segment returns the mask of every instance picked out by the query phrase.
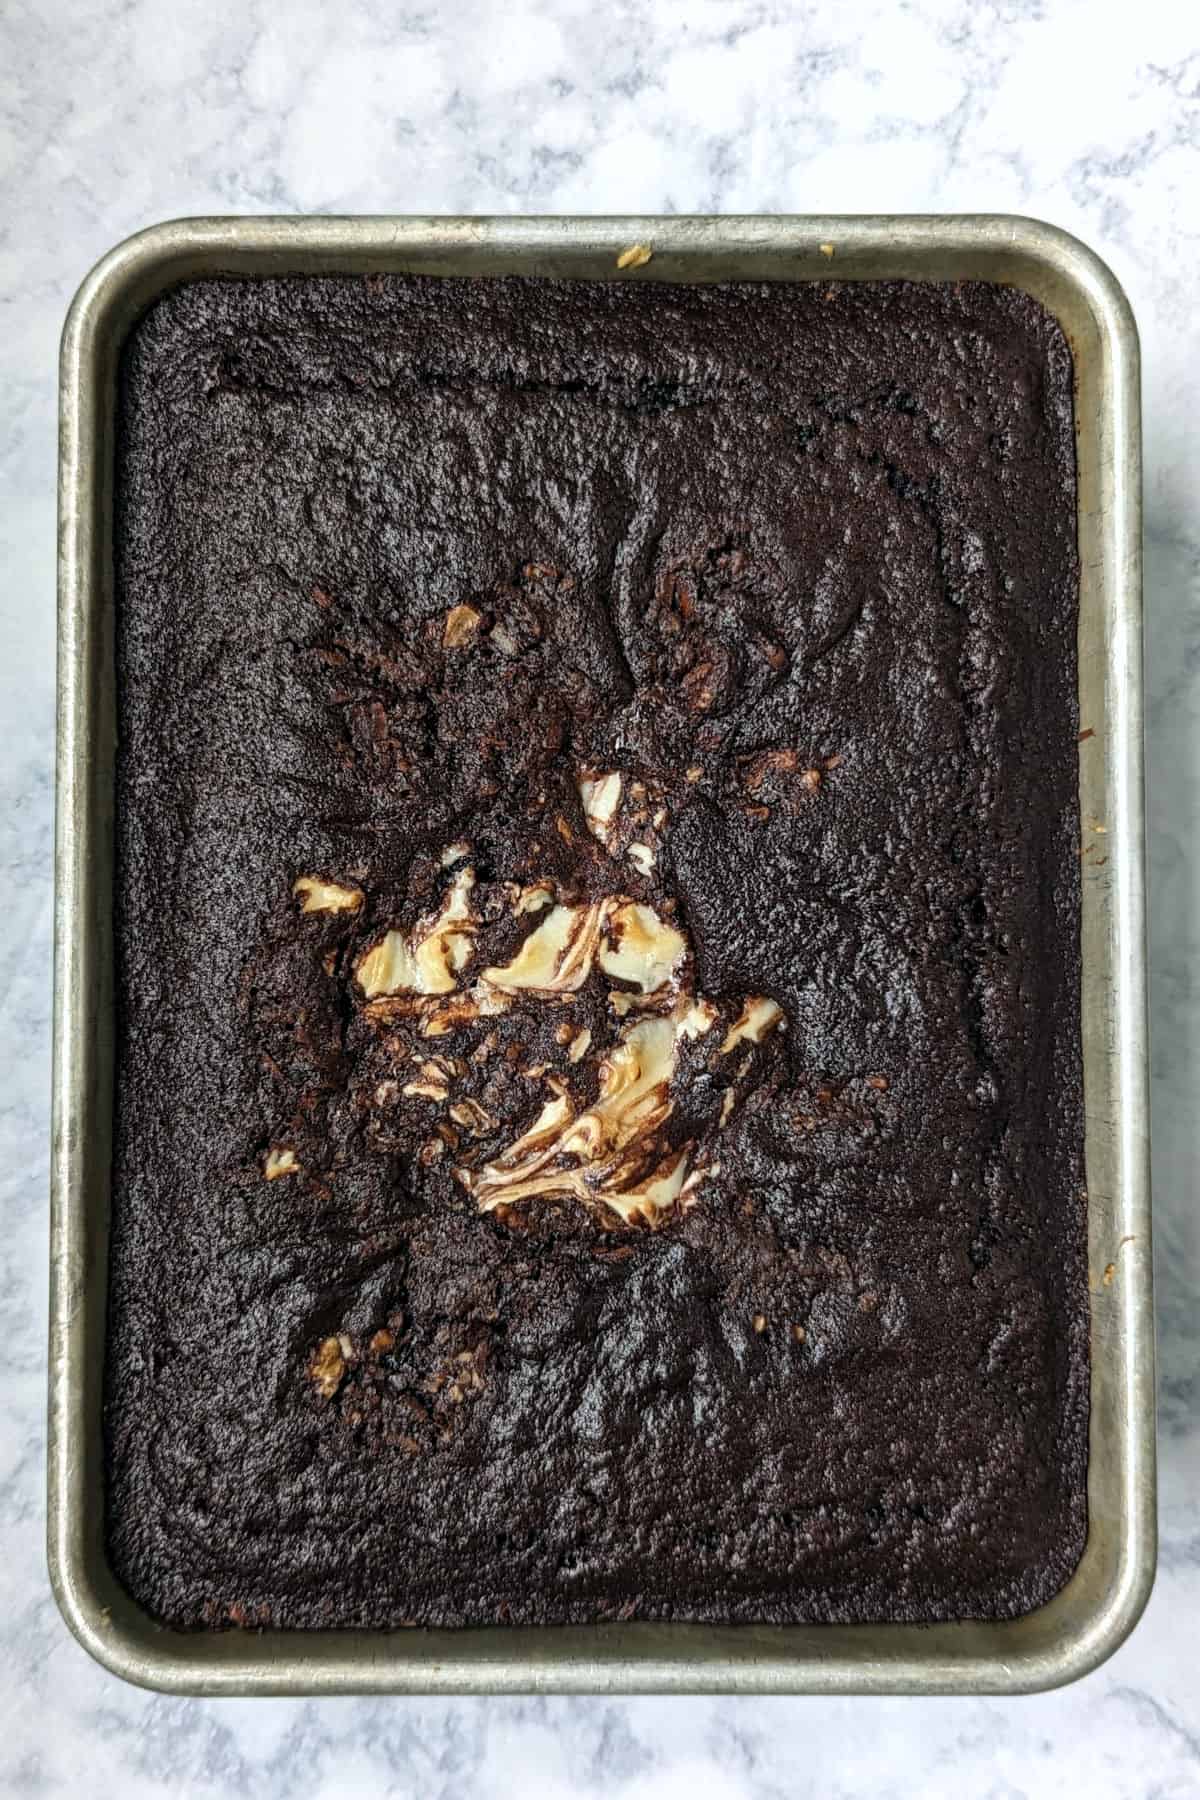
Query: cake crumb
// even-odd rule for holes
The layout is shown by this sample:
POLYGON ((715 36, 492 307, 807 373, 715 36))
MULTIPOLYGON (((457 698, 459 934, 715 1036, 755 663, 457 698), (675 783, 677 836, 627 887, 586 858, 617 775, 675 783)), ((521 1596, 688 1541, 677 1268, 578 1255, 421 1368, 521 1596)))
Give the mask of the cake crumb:
POLYGON ((645 266, 651 260, 653 253, 651 246, 644 243, 637 243, 630 246, 620 253, 616 260, 616 265, 619 270, 634 269, 645 266))
POLYGON ((835 247, 833 243, 821 243, 819 246, 820 253, 827 258, 833 258, 835 251, 835 247))

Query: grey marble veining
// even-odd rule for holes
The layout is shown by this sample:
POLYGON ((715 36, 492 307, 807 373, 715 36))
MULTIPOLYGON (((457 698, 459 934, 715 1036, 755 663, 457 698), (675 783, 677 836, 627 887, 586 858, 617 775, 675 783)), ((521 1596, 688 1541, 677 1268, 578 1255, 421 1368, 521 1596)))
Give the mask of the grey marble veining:
POLYGON ((1200 953, 1200 325, 1195 304, 1200 210, 1200 19, 1182 0, 865 0, 616 0, 432 1, 396 6, 381 0, 9 0, 0 11, 0 851, 6 902, 0 960, 4 1082, 0 1092, 0 1794, 248 1796, 303 1800, 359 1793, 689 1800, 718 1796, 1123 1796, 1169 1800, 1200 1794, 1200 1304, 1199 1105, 1200 953), (63 311, 82 273, 114 240, 159 217, 219 211, 877 211, 1028 210, 1078 231, 1111 261, 1138 311, 1145 353, 1148 647, 1156 1206, 1161 1349, 1162 1553, 1158 1586, 1140 1630, 1106 1667, 1069 1691, 1022 1701, 179 1701, 138 1693, 100 1672, 65 1634, 48 1593, 42 1551, 53 642, 55 355, 63 311))

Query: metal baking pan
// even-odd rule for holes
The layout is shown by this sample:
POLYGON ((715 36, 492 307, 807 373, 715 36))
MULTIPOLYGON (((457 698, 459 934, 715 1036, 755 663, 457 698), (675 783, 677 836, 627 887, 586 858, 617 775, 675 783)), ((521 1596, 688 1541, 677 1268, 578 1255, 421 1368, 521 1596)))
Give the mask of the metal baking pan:
POLYGON ((60 536, 48 1543, 52 1584, 69 1627, 100 1662, 130 1680, 162 1690, 220 1694, 323 1692, 1010 1692, 1043 1689, 1084 1674, 1120 1645, 1147 1600, 1155 1565, 1154 1361, 1149 1197, 1143 838, 1139 362, 1135 324, 1120 286, 1092 252, 1059 230, 1018 217, 909 217, 197 219, 159 225, 116 247, 83 282, 66 322, 61 361, 60 536), (111 930, 114 742, 112 479, 116 373, 121 342, 142 310, 167 288, 197 276, 379 271, 615 278, 618 252, 637 242, 654 246, 638 280, 978 278, 1026 288, 1058 316, 1075 355, 1080 569, 1081 816, 1105 825, 1104 856, 1083 855, 1083 1031, 1092 1341, 1088 1544, 1077 1572, 1050 1604, 1019 1620, 935 1625, 732 1627, 644 1623, 443 1631, 182 1634, 156 1625, 120 1588, 105 1559, 101 1398, 106 1306, 114 1016, 111 930))

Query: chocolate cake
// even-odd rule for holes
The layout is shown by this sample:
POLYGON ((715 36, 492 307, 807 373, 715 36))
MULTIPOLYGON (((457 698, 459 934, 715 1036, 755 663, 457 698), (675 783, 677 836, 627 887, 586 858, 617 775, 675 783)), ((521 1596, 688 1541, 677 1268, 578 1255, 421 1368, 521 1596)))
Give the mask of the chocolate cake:
POLYGON ((608 283, 399 277, 192 281, 157 302, 132 332, 121 373, 117 497, 117 1075, 106 1412, 107 1542, 120 1580, 171 1626, 379 1627, 606 1621, 918 1621, 1015 1616, 1045 1602, 1072 1572, 1086 1536, 1087 1312, 1079 1006, 1075 505, 1071 356, 1056 323, 1025 294, 984 284, 670 284, 635 276, 608 283))

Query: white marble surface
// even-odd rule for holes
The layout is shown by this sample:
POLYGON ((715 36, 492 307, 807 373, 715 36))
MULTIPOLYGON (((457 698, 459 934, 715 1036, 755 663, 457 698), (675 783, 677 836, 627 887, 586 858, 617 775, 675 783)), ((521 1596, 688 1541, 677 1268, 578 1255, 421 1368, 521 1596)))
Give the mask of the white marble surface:
POLYGON ((1200 18, 1187 0, 806 0, 516 0, 492 7, 483 0, 284 0, 6 0, 0 11, 0 871, 7 893, 0 965, 4 1079, 0 1097, 0 1659, 0 1793, 310 1797, 361 1793, 691 1800, 712 1796, 1182 1796, 1200 1795, 1200 1377, 1198 1158, 1200 855, 1200 321, 1195 304, 1200 192, 1200 18), (145 1696, 99 1671, 65 1634, 48 1593, 42 1549, 53 646, 55 351, 64 308, 81 275, 108 245, 147 222, 179 214, 240 211, 872 211, 1027 210, 1076 230, 1107 256, 1132 295, 1145 348, 1150 785, 1163 1541, 1158 1587, 1141 1627, 1107 1667, 1069 1691, 1023 1701, 730 1701, 188 1702, 145 1696))

